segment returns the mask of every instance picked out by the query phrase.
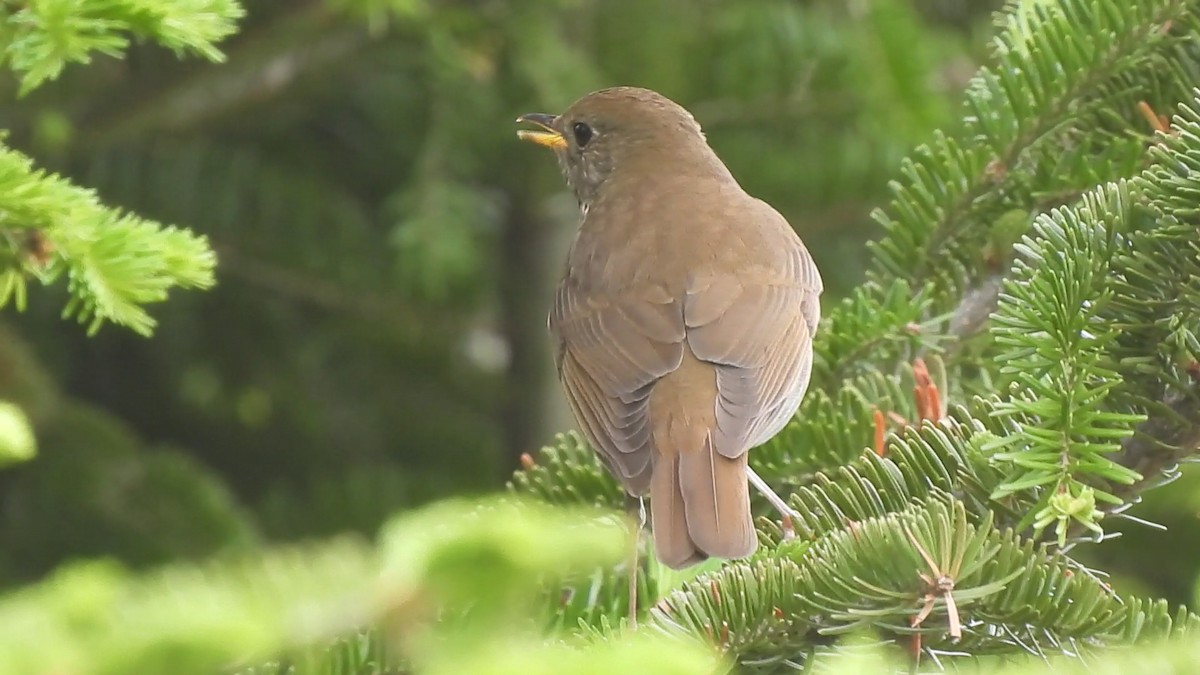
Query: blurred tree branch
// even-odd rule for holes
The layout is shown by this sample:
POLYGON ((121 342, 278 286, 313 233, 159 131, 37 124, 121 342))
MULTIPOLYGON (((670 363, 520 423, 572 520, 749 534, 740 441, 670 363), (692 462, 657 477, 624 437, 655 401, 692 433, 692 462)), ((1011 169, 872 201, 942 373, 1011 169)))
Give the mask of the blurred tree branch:
POLYGON ((383 295, 345 288, 332 281, 314 276, 243 253, 232 247, 218 244, 214 246, 221 259, 221 272, 230 274, 247 283, 294 301, 310 305, 331 313, 343 314, 379 326, 410 348, 431 342, 431 336, 450 333, 463 322, 437 313, 415 310, 400 300, 383 295))
POLYGON ((123 102, 107 107, 105 112, 80 124, 81 132, 75 143, 78 151, 155 133, 184 131, 279 97, 304 75, 345 58, 372 41, 367 28, 359 21, 333 13, 323 1, 310 3, 278 18, 256 31, 247 31, 230 51, 228 64, 197 69, 170 86, 156 90, 147 98, 143 84, 136 78, 127 79, 124 89, 111 95, 114 100, 123 102))

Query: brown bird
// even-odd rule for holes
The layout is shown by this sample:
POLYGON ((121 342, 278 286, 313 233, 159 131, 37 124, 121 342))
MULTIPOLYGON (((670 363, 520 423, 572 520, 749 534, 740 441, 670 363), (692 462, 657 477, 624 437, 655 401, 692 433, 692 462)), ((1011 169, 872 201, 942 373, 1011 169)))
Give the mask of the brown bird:
POLYGON ((566 397, 582 432, 631 496, 650 496, 651 528, 659 561, 679 569, 711 557, 742 558, 758 547, 750 509, 748 479, 786 515, 791 511, 747 465, 747 451, 773 437, 795 414, 809 382, 822 281, 811 255, 784 218, 768 204, 747 194, 708 145, 701 128, 688 111, 655 91, 619 86, 586 95, 558 116, 536 113, 517 118, 541 129, 518 131, 519 137, 552 148, 584 214, 547 322, 556 342, 555 359, 566 397))

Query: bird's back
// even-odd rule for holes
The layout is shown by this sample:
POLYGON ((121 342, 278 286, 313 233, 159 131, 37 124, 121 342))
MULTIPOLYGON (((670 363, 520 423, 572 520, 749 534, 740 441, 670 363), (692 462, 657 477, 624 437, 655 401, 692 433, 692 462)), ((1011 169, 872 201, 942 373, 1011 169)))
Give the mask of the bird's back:
MULTIPOLYGON (((677 189, 664 177, 653 177, 635 184, 618 199, 598 199, 589 209, 570 252, 567 272, 573 282, 589 290, 612 291, 649 283, 663 285, 677 296, 686 290, 688 279, 709 274, 724 273, 767 277, 776 274, 802 273, 789 267, 794 256, 809 257, 799 237, 772 207, 744 192, 736 182, 713 179, 690 181, 684 190, 677 189)), ((819 278, 806 280, 819 285, 819 278)))

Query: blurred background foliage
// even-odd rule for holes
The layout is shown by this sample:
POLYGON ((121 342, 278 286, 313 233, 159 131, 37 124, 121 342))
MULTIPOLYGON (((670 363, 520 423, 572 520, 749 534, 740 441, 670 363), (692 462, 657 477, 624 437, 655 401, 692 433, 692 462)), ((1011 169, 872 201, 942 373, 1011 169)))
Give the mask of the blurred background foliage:
MULTIPOLYGON (((60 322, 65 289, 35 291, 25 314, 6 313, 0 326, 0 399, 18 403, 34 424, 40 456, 0 475, 0 584, 27 582, 70 558, 110 554, 135 567, 271 541, 347 532, 374 533, 389 513, 436 498, 499 488, 519 461, 570 424, 553 383, 544 321, 550 290, 578 216, 550 156, 516 142, 512 120, 520 112, 560 110, 587 90, 625 83, 658 89, 695 112, 712 144, 749 191, 775 205, 803 235, 824 273, 831 303, 863 278, 871 208, 881 203, 900 159, 935 128, 954 128, 964 86, 980 60, 999 0, 455 0, 248 0, 240 32, 223 44, 225 64, 180 59, 158 46, 134 45, 124 60, 102 57, 19 99, 14 77, 1 75, 0 126, 9 130, 7 142, 49 168, 97 190, 106 202, 207 235, 220 258, 214 292, 178 295, 154 312, 160 323, 154 341, 112 328, 90 338, 60 322)), ((1097 548, 1089 560, 1120 574, 1118 586, 1179 602, 1190 599, 1200 557, 1200 494, 1194 472, 1150 497, 1140 513, 1170 526, 1170 534, 1125 521, 1127 542, 1097 548)))

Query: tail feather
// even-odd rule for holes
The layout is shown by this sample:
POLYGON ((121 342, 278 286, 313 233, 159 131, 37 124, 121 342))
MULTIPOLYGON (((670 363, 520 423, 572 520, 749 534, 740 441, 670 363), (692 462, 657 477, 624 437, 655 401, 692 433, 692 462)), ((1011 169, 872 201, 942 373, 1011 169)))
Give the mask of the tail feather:
POLYGON ((659 559, 663 564, 676 569, 685 568, 709 557, 740 558, 750 555, 758 546, 751 516, 745 454, 731 459, 720 454, 712 446, 709 434, 702 429, 673 427, 660 448, 652 474, 651 493, 652 530, 659 559))
POLYGON ((700 362, 686 349, 680 366, 656 385, 649 399, 649 419, 654 450, 650 494, 653 534, 659 560, 674 569, 684 568, 709 557, 740 558, 751 554, 758 545, 750 511, 746 453, 720 453, 714 446, 713 431, 716 427, 716 402, 718 395, 715 370, 712 365, 700 362))
POLYGON ((674 569, 682 569, 703 561, 707 556, 697 549, 690 536, 685 511, 685 507, 678 477, 678 456, 672 453, 661 456, 654 469, 650 489, 651 525, 657 557, 664 564, 674 569))
POLYGON ((680 485, 685 509, 688 533, 696 548, 709 556, 725 558, 743 558, 753 553, 757 546, 757 540, 751 516, 745 454, 733 459, 720 455, 706 438, 704 446, 680 453, 678 460, 680 485))

